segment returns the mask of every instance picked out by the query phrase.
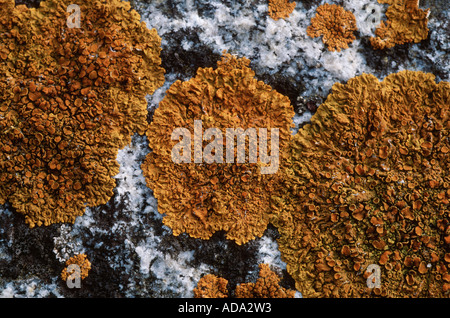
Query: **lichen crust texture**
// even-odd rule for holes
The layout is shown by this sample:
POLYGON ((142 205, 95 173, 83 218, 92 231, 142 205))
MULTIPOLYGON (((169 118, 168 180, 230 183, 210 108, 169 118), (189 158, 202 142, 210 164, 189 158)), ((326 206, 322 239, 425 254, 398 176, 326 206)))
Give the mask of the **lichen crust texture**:
POLYGON ((341 6, 334 4, 325 3, 325 4, 318 7, 316 14, 311 20, 311 24, 307 28, 307 34, 313 38, 321 36, 323 42, 327 47, 329 51, 341 51, 341 49, 347 49, 352 42, 357 38, 353 33, 357 30, 356 19, 352 12, 346 10, 341 6))
POLYGON ((236 298, 295 298, 295 290, 286 289, 279 284, 281 279, 276 273, 271 270, 269 265, 264 263, 259 265, 259 277, 255 283, 242 283, 236 286, 235 295, 236 298))
POLYGON ((228 292, 227 287, 228 281, 222 277, 218 277, 212 274, 207 274, 198 281, 197 285, 193 290, 195 298, 228 298, 228 292))
MULTIPOLYGON (((175 236, 185 232, 194 238, 208 239, 217 231, 226 231, 226 237, 240 244, 245 243, 254 238, 262 236, 271 218, 270 199, 273 192, 277 190, 279 173, 262 174, 260 170, 264 164, 259 161, 238 163, 236 159, 237 146, 234 150, 234 163, 226 162, 226 129, 255 129, 257 133, 259 128, 267 129, 267 145, 271 146, 271 129, 279 129, 279 163, 286 158, 286 147, 291 137, 290 130, 294 113, 293 109, 288 98, 280 94, 264 83, 255 79, 253 71, 249 67, 250 60, 226 53, 219 62, 217 68, 199 68, 195 77, 187 81, 177 81, 167 90, 166 95, 155 111, 153 120, 148 129, 147 135, 152 152, 148 155, 142 166, 147 183, 158 200, 158 211, 164 215, 163 222, 172 229, 175 236), (177 138, 172 139, 172 133, 178 128, 186 128, 191 136, 191 159, 189 163, 174 163, 172 159, 172 150, 181 141, 177 138), (201 130, 202 136, 209 128, 218 129, 223 136, 222 140, 218 140, 206 138, 199 144, 204 155, 201 162, 195 162, 195 155, 194 130, 195 121, 201 121, 201 130), (216 147, 211 151, 211 139, 218 143, 223 150, 223 156, 221 162, 217 160, 216 147), (208 155, 216 158, 208 161, 208 155)), ((254 140, 247 136, 246 151, 250 148, 249 141, 254 140)))
POLYGON ((26 223, 32 227, 61 222, 74 222, 76 217, 83 214, 86 206, 93 206, 106 203, 112 195, 115 182, 112 177, 120 171, 116 158, 118 150, 128 144, 134 132, 143 134, 146 128, 147 106, 145 96, 153 92, 164 83, 164 71, 160 66, 160 39, 155 30, 148 30, 136 11, 131 10, 129 2, 97 0, 93 1, 61 0, 42 1, 39 8, 28 8, 23 5, 14 6, 14 0, 3 0, 1 4, 0 35, 0 205, 8 201, 16 211, 24 215, 26 223), (73 12, 67 12, 69 5, 77 5, 81 16, 79 26, 71 26, 73 12))
POLYGON ((73 256, 67 260, 65 264, 66 266, 61 273, 61 279, 64 281, 70 280, 79 279, 83 280, 87 278, 90 270, 91 270, 91 263, 87 257, 87 255, 83 253, 84 254, 78 254, 73 256), (75 266, 71 266, 69 265, 77 265, 75 266))
POLYGON ((281 236, 278 242, 282 257, 287 264, 287 270, 295 280, 297 289, 306 297, 362 297, 378 295, 390 297, 444 297, 449 295, 450 277, 448 270, 450 259, 450 219, 448 214, 450 194, 450 145, 449 141, 450 115, 450 83, 442 81, 436 84, 434 74, 406 70, 389 75, 381 82, 374 75, 364 74, 351 79, 345 84, 335 83, 331 93, 312 118, 292 139, 289 158, 281 169, 285 174, 285 192, 275 199, 279 217, 275 223, 281 236), (381 270, 375 275, 374 268, 381 270))
POLYGON ((419 8, 420 0, 378 0, 379 3, 388 4, 389 6, 386 12, 387 21, 381 21, 375 32, 376 37, 370 37, 370 42, 374 49, 380 49, 391 48, 397 45, 401 45, 407 43, 418 43, 428 37, 428 17, 430 13, 429 9, 424 10, 419 8))
POLYGON ((272 19, 277 20, 281 19, 288 18, 291 13, 292 13, 296 6, 296 2, 289 2, 289 0, 269 0, 269 4, 268 5, 269 9, 268 11, 269 15, 272 19))
POLYGON ((194 298, 226 298, 230 295, 235 298, 294 298, 296 294, 295 290, 286 289, 280 285, 281 277, 271 269, 269 265, 262 262, 259 266, 259 278, 256 279, 256 282, 241 283, 237 285, 234 291, 228 291, 227 287, 228 281, 222 277, 218 277, 213 274, 208 274, 202 277, 198 282, 197 287, 194 288, 194 298))

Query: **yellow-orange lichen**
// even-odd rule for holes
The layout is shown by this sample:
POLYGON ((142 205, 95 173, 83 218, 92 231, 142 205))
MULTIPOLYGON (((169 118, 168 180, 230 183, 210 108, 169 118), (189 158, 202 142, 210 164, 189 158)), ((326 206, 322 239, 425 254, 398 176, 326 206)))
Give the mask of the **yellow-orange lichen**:
POLYGON ((419 8, 419 0, 378 0, 379 3, 390 4, 386 12, 387 22, 381 21, 375 32, 376 37, 371 37, 370 40, 371 44, 374 49, 380 49, 391 48, 398 44, 399 45, 412 42, 417 43, 427 38, 428 34, 428 17, 430 10, 423 10, 419 8))
POLYGON ((450 219, 448 214, 450 193, 450 158, 447 152, 441 150, 450 147, 449 131, 450 125, 450 82, 435 83, 433 74, 409 71, 388 75, 381 83, 375 76, 366 74, 350 79, 346 84, 336 83, 326 101, 320 106, 309 124, 305 125, 293 138, 290 157, 281 168, 285 175, 286 190, 275 198, 273 208, 279 210, 276 225, 281 236, 278 242, 282 257, 287 264, 287 270, 295 279, 297 289, 306 297, 360 297, 364 296, 413 297, 437 297, 448 296, 442 277, 450 272, 447 263, 450 240, 450 219), (363 274, 371 263, 381 267, 380 288, 369 288, 363 274))
POLYGON ((315 38, 323 35, 322 40, 327 47, 329 51, 339 51, 348 48, 348 45, 354 41, 355 37, 354 33, 357 29, 356 20, 355 16, 350 11, 346 11, 342 6, 327 3, 318 7, 316 15, 311 20, 311 24, 307 28, 307 34, 311 37, 315 38))
POLYGON ((99 0, 93 1, 52 0, 42 1, 37 9, 20 6, 14 7, 14 0, 2 0, 1 9, 5 13, 0 16, 0 49, 2 61, 0 67, 0 205, 9 201, 31 227, 61 222, 74 222, 76 217, 83 214, 86 207, 106 203, 112 195, 115 182, 113 177, 119 170, 116 160, 117 151, 129 142, 134 131, 143 134, 146 128, 147 106, 145 95, 151 93, 164 82, 164 70, 159 67, 160 39, 155 30, 148 30, 135 10, 131 10, 129 2, 99 0), (81 16, 80 28, 70 28, 67 24, 67 7, 71 4, 79 5, 81 16))
MULTIPOLYGON (((149 143, 153 151, 148 155, 142 166, 147 183, 158 200, 158 211, 164 215, 163 223, 170 227, 175 235, 185 232, 196 238, 209 239, 214 232, 222 230, 226 232, 226 236, 240 244, 262 235, 271 218, 271 210, 269 206, 270 196, 277 186, 278 173, 262 174, 263 164, 260 157, 254 162, 246 160, 240 163, 236 160, 237 150, 232 142, 226 145, 226 129, 254 129, 267 128, 267 146, 272 144, 271 129, 279 129, 279 161, 285 160, 287 143, 291 138, 290 130, 294 113, 293 109, 288 98, 280 94, 264 83, 254 78, 254 73, 248 66, 250 62, 247 58, 238 58, 226 53, 216 68, 200 68, 195 77, 185 82, 177 81, 167 91, 166 95, 157 108, 147 132, 149 143), (191 135, 187 149, 192 148, 188 157, 189 162, 175 163, 172 158, 172 151, 182 142, 177 138, 172 139, 172 133, 179 128, 186 129, 191 135), (202 121, 198 131, 202 137, 207 130, 216 128, 223 137, 212 150, 208 138, 200 139, 200 149, 195 147, 195 121, 202 121), (225 146, 234 148, 233 162, 229 162, 226 155, 225 146), (196 155, 200 155, 200 161, 196 162, 196 155)), ((247 139, 245 150, 250 149, 248 136, 240 135, 247 139)), ((259 155, 261 155, 262 144, 260 142, 259 155)))
POLYGON ((270 268, 268 264, 259 264, 259 277, 255 283, 242 283, 237 285, 234 291, 229 292, 227 289, 228 280, 211 274, 204 275, 199 281, 196 288, 194 288, 194 298, 226 298, 230 294, 235 298, 295 298, 295 290, 287 289, 279 285, 281 278, 274 272, 270 268))
POLYGON ((88 275, 91 268, 91 264, 86 255, 87 254, 78 254, 66 260, 66 266, 61 273, 61 277, 65 282, 68 279, 85 279, 88 275), (76 269, 69 265, 77 265, 76 269))
POLYGON ((288 18, 295 8, 296 4, 296 2, 289 2, 289 0, 269 0, 269 16, 275 20, 288 18))
POLYGON ((212 274, 207 274, 200 279, 198 283, 196 288, 194 288, 194 298, 228 298, 228 292, 227 287, 228 281, 222 277, 218 277, 212 274))
POLYGON ((243 283, 236 286, 235 293, 235 298, 295 298, 295 290, 287 289, 279 285, 281 278, 274 272, 270 268, 268 264, 259 264, 259 277, 255 283, 243 283))

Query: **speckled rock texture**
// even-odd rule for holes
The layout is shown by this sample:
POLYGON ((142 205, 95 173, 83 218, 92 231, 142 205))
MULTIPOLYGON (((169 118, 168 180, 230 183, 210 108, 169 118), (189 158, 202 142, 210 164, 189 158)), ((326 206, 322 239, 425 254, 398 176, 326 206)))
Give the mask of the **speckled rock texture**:
MULTIPOLYGON (((119 151, 117 158, 120 167, 113 196, 106 204, 87 208, 84 215, 78 217, 74 224, 55 224, 30 229, 22 215, 16 213, 9 203, 0 206, 0 297, 193 297, 193 291, 202 276, 212 274, 227 279, 230 291, 243 282, 256 282, 259 271, 258 264, 265 263, 276 269, 281 276, 280 286, 287 289, 295 289, 295 282, 288 274, 277 245, 279 232, 270 224, 262 236, 241 245, 226 239, 224 232, 216 232, 209 240, 195 239, 184 233, 174 237, 170 228, 164 225, 151 189, 147 187, 141 165, 150 150, 146 137, 136 134, 129 145, 119 151), (70 256, 85 253, 91 264, 89 276, 81 282, 81 288, 69 288, 61 278, 61 272, 70 256)), ((155 28, 162 40, 161 65, 165 70, 165 84, 152 95, 147 96, 149 122, 168 88, 177 80, 186 81, 194 77, 199 67, 214 67, 224 51, 248 58, 257 78, 289 98, 295 110, 293 133, 309 121, 319 105, 326 99, 334 83, 339 82, 345 84, 349 79, 364 73, 372 74, 380 80, 390 74, 403 70, 421 71, 435 74, 437 82, 450 80, 450 11, 446 0, 420 0, 420 9, 430 8, 428 37, 419 43, 398 45, 384 50, 374 50, 369 41, 380 19, 385 20, 386 5, 380 4, 375 0, 336 0, 332 1, 298 0, 292 13, 285 19, 274 20, 268 16, 268 0, 131 0, 131 5, 141 16, 148 28, 155 28), (339 4, 355 15, 358 29, 354 34, 356 39, 340 52, 330 52, 320 38, 311 38, 305 32, 318 7, 325 3, 339 4)), ((15 4, 23 4, 33 7, 39 6, 39 0, 17 0, 15 4)))

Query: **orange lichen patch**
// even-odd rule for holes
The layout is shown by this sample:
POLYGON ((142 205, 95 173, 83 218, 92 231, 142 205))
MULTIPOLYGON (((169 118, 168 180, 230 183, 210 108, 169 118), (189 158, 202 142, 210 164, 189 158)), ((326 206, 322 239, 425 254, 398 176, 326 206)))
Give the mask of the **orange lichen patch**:
MULTIPOLYGON (((170 227, 175 235, 185 232, 196 238, 209 239, 214 232, 221 230, 227 232, 226 237, 241 244, 262 235, 271 217, 271 210, 269 206, 270 196, 276 190, 278 173, 262 174, 263 165, 258 155, 256 163, 248 161, 250 145, 247 138, 245 149, 247 159, 240 163, 236 162, 237 147, 231 141, 227 146, 226 137, 226 129, 255 129, 257 134, 259 128, 267 128, 267 146, 272 144, 272 129, 279 129, 279 163, 286 158, 286 146, 291 137, 290 129, 292 125, 293 109, 288 98, 275 91, 269 86, 254 78, 254 73, 248 66, 250 62, 247 58, 238 58, 226 53, 216 68, 200 68, 194 78, 185 82, 177 81, 168 90, 166 95, 157 108, 147 132, 149 143, 153 151, 147 157, 142 166, 147 183, 158 200, 158 209, 160 213, 165 214, 163 222, 170 227), (172 140, 171 134, 182 127, 189 132, 188 148, 192 149, 188 155, 188 162, 176 163, 172 161, 172 152, 186 136, 172 140), (218 137, 216 147, 211 149, 211 139, 205 138, 202 143, 198 143, 201 149, 195 147, 194 125, 196 120, 201 121, 201 126, 198 130, 202 137, 209 128, 219 130, 222 137, 218 137), (226 147, 230 147, 234 156, 231 163, 226 157, 226 147), (203 153, 199 163, 195 158, 203 153)), ((259 142, 259 151, 264 147, 259 142)))
POLYGON ((287 264, 287 270, 295 279, 297 289, 306 297, 351 297, 374 296, 402 297, 406 296, 427 297, 449 296, 444 290, 442 276, 448 273, 447 255, 450 239, 449 199, 450 195, 450 155, 439 150, 450 145, 450 82, 436 83, 434 75, 422 72, 404 71, 387 76, 381 83, 375 76, 364 74, 349 80, 346 84, 336 83, 326 101, 320 106, 308 125, 299 130, 292 140, 290 157, 280 169, 286 176, 281 178, 285 184, 273 198, 273 207, 278 218, 275 223, 281 236, 278 242, 282 257, 287 264), (381 289, 369 289, 362 274, 371 263, 381 267, 381 289))
POLYGON ((143 134, 147 125, 147 103, 145 97, 164 83, 164 70, 159 67, 160 39, 154 30, 148 30, 128 2, 99 0, 94 1, 50 0, 40 2, 40 8, 14 7, 14 0, 2 0, 0 8, 9 12, 0 16, 0 52, 4 52, 0 66, 0 150, 0 205, 9 201, 18 213, 23 214, 30 227, 62 222, 74 222, 76 217, 83 214, 86 207, 106 203, 112 195, 115 182, 112 177, 118 173, 119 169, 116 158, 118 150, 128 144, 134 131, 143 134), (80 28, 67 28, 67 8, 70 4, 79 4, 82 15, 80 28), (109 73, 116 73, 115 78, 110 77, 109 73), (105 53, 99 58, 98 50, 105 53))
POLYGON ((288 17, 292 13, 295 8, 296 4, 296 2, 289 2, 289 0, 269 0, 269 15, 272 19, 277 20, 281 18, 283 19, 288 17))
POLYGON ((281 279, 276 273, 271 270, 268 264, 259 264, 259 277, 255 283, 243 283, 236 286, 235 293, 235 298, 295 298, 295 291, 284 288, 279 283, 281 279))
POLYGON ((198 283, 196 288, 194 288, 194 298, 228 298, 228 292, 227 287, 228 281, 222 277, 218 277, 212 274, 207 274, 200 279, 198 283))
POLYGON ((323 36, 322 40, 325 45, 327 45, 329 51, 338 51, 348 48, 348 45, 354 41, 355 37, 354 33, 357 29, 355 16, 350 11, 346 11, 342 6, 327 3, 318 7, 316 15, 311 20, 311 25, 307 27, 307 34, 311 37, 315 38, 316 37, 323 36))
POLYGON ((84 279, 87 277, 89 272, 91 268, 91 262, 87 258, 86 254, 78 254, 66 260, 66 266, 61 273, 61 278, 65 281, 70 278, 71 280, 79 278, 84 279), (77 265, 76 269, 69 265, 77 265))
POLYGON ((196 288, 194 288, 194 298, 227 298, 229 294, 236 298, 295 298, 295 291, 280 286, 281 277, 271 270, 268 264, 259 264, 259 278, 254 282, 238 284, 235 290, 230 293, 227 289, 228 280, 211 274, 204 275, 199 281, 196 288))
POLYGON ((386 12, 387 22, 381 21, 375 32, 376 37, 370 37, 371 46, 375 49, 393 48, 398 43, 399 45, 412 42, 417 43, 427 38, 428 34, 428 17, 430 10, 423 10, 419 8, 419 0, 378 0, 379 3, 390 4, 386 12))

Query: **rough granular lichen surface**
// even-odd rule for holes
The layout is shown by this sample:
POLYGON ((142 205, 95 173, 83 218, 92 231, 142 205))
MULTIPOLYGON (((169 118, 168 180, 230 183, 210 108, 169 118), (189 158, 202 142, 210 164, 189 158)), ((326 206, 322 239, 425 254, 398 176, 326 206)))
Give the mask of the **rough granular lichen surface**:
POLYGON ((287 0, 269 0, 269 16, 275 20, 277 20, 281 18, 287 18, 289 15, 294 9, 296 5, 296 2, 290 2, 287 0))
POLYGON ((78 254, 66 260, 66 267, 62 270, 61 275, 62 280, 66 281, 69 280, 75 280, 79 279, 83 280, 87 278, 90 270, 91 270, 91 263, 88 258, 86 254, 78 254))
POLYGON ((283 212, 277 225, 281 235, 279 244, 283 259, 287 262, 288 272, 295 278, 297 288, 305 296, 338 297, 380 295, 392 297, 437 297, 448 296, 449 283, 448 264, 450 220, 448 214, 450 191, 449 128, 450 82, 436 82, 433 74, 410 71, 403 71, 387 76, 381 83, 375 76, 366 74, 353 78, 345 84, 336 83, 331 93, 308 124, 293 139, 289 164, 284 170, 289 177, 286 193, 278 202, 283 212), (381 286, 369 289, 366 280, 371 273, 365 271, 371 263, 381 267, 381 286))
MULTIPOLYGON (((345 84, 349 79, 364 73, 372 74, 381 80, 390 74, 403 70, 421 71, 435 74, 435 82, 450 81, 449 63, 450 35, 449 8, 447 0, 421 0, 418 8, 425 10, 430 9, 427 26, 429 30, 427 38, 417 43, 409 43, 382 50, 374 50, 370 42, 380 21, 389 21, 386 12, 390 5, 371 0, 345 0, 335 1, 309 0, 297 1, 294 10, 285 18, 274 20, 268 14, 268 0, 164 0, 134 0, 129 3, 140 15, 150 29, 155 28, 161 38, 161 53, 162 65, 166 70, 164 86, 148 97, 148 122, 168 89, 178 79, 186 81, 195 76, 197 68, 214 67, 223 50, 248 58, 256 77, 291 99, 291 103, 297 111, 294 120, 297 129, 308 122, 318 107, 327 97, 333 84, 337 82, 345 84), (358 29, 356 38, 348 48, 338 52, 329 51, 320 38, 313 38, 307 35, 306 30, 320 5, 326 3, 341 5, 356 16, 358 29), (301 103, 309 105, 304 111, 298 108, 297 96, 301 103)), ((145 135, 132 136, 132 142, 119 151, 117 157, 113 157, 120 165, 118 174, 114 176, 116 185, 109 203, 84 209, 84 214, 76 218, 76 222, 30 228, 9 202, 0 206, 0 297, 174 297, 184 303, 184 297, 192 297, 195 285, 204 274, 213 273, 228 280, 233 287, 242 282, 257 281, 259 263, 275 264, 282 268, 284 287, 294 289, 295 282, 285 270, 286 264, 282 261, 276 240, 279 236, 277 229, 270 225, 261 237, 240 245, 225 238, 226 233, 218 231, 208 240, 196 239, 184 234, 174 237, 170 229, 162 224, 163 215, 159 214, 152 190, 146 186, 140 164, 151 150, 145 135), (86 253, 93 265, 88 278, 82 281, 81 288, 69 289, 60 276, 65 261, 70 255, 86 253)), ((286 249, 282 257, 299 259, 303 251, 295 248, 288 253, 286 249)), ((40 0, 16 0, 16 5, 25 4, 29 7, 38 8, 40 0)), ((385 251, 379 255, 382 263, 395 260, 396 255, 385 251)), ((0 10, 13 7, 11 1, 0 0, 0 10)), ((381 282, 388 279, 387 273, 381 264, 381 282)), ((426 269, 429 263, 418 263, 417 271, 426 269)), ((9 54, 3 46, 0 51, 0 65, 4 55, 9 54)), ((380 290, 373 290, 371 296, 384 295, 380 290)), ((405 261, 414 270, 414 258, 405 261)), ((323 256, 328 266, 334 264, 327 259, 328 254, 323 256)), ((366 278, 360 278, 360 286, 364 287, 366 278)), ((123 24, 113 17, 112 24, 123 24)), ((357 278, 365 274, 360 269, 357 278)), ((325 276, 315 270, 314 275, 325 276)), ((175 305, 167 310, 177 310, 175 305)), ((444 254, 444 262, 450 257, 444 254)), ((9 16, 1 12, 0 17, 9 16)), ((442 274, 441 279, 449 279, 442 274)), ((289 273, 293 273, 289 264, 289 273)))
POLYGON ((329 51, 339 51, 348 48, 348 45, 356 39, 354 33, 357 29, 356 23, 356 19, 352 12, 346 10, 341 6, 334 4, 327 4, 322 5, 317 8, 317 13, 311 20, 311 24, 307 29, 307 34, 312 37, 316 37, 323 36, 323 41, 327 46, 329 51))
POLYGON ((420 0, 378 0, 379 3, 386 4, 390 4, 386 12, 387 21, 381 21, 375 32, 376 36, 370 38, 371 45, 376 49, 392 48, 393 46, 412 42, 417 43, 428 38, 428 17, 430 13, 430 9, 424 10, 420 9, 419 6, 420 0))
POLYGON ((253 282, 247 283, 243 283, 236 286, 235 293, 236 298, 295 298, 295 291, 284 288, 279 283, 281 279, 275 272, 271 270, 269 265, 264 263, 259 265, 259 277, 254 284, 253 282))
POLYGON ((198 281, 197 285, 194 289, 194 298, 228 298, 228 292, 227 287, 228 281, 222 277, 218 277, 212 274, 207 274, 198 281))
POLYGON ((271 269, 269 265, 265 263, 261 263, 259 266, 259 276, 256 280, 256 282, 241 283, 237 285, 234 291, 229 292, 227 288, 228 281, 222 277, 218 277, 212 274, 208 274, 204 276, 199 280, 196 288, 194 288, 194 298, 225 298, 229 296, 236 298, 294 298, 296 294, 295 290, 286 289, 280 285, 281 277, 271 269))
POLYGON ((120 171, 116 161, 117 151, 129 142, 133 133, 145 131, 147 113, 145 95, 151 93, 164 82, 163 69, 159 67, 160 39, 154 30, 148 30, 128 3, 119 1, 43 1, 38 9, 29 9, 23 5, 15 7, 13 0, 2 3, 3 14, 0 19, 0 69, 0 203, 10 202, 16 211, 24 215, 26 221, 31 227, 61 222, 74 222, 76 217, 83 214, 86 205, 93 206, 106 203, 112 195, 115 182, 112 177, 120 171), (66 7, 78 3, 84 21, 79 27, 68 27, 66 7))
POLYGON ((209 239, 215 231, 223 230, 227 232, 227 238, 232 239, 241 244, 262 235, 270 221, 271 213, 269 206, 270 197, 277 187, 278 172, 263 175, 260 155, 255 162, 246 159, 240 164, 236 156, 237 148, 226 139, 226 129, 242 129, 244 133, 249 128, 255 129, 259 137, 245 141, 247 158, 250 156, 250 143, 257 147, 261 155, 261 143, 255 144, 262 139, 258 127, 267 129, 267 146, 272 145, 272 129, 279 129, 279 142, 276 146, 279 150, 278 163, 285 158, 286 145, 290 138, 291 121, 294 114, 293 109, 288 98, 280 94, 264 83, 254 78, 254 73, 248 66, 250 60, 225 54, 216 69, 208 68, 200 68, 194 78, 185 82, 177 81, 170 87, 155 113, 147 134, 152 150, 142 166, 148 184, 158 201, 158 212, 165 214, 163 223, 171 227, 175 236, 185 232, 196 238, 209 239), (172 152, 180 141, 176 138, 172 138, 172 133, 179 128, 186 128, 190 134, 188 162, 174 163, 172 152), (196 163, 194 127, 196 120, 201 122, 200 151, 206 156, 196 163), (216 128, 222 134, 222 140, 202 137, 205 131, 216 128), (233 147, 232 162, 228 159, 226 147, 233 147), (210 142, 205 140, 212 140, 220 146, 212 150, 210 142), (214 158, 208 159, 207 154, 211 155, 214 151, 214 158))

